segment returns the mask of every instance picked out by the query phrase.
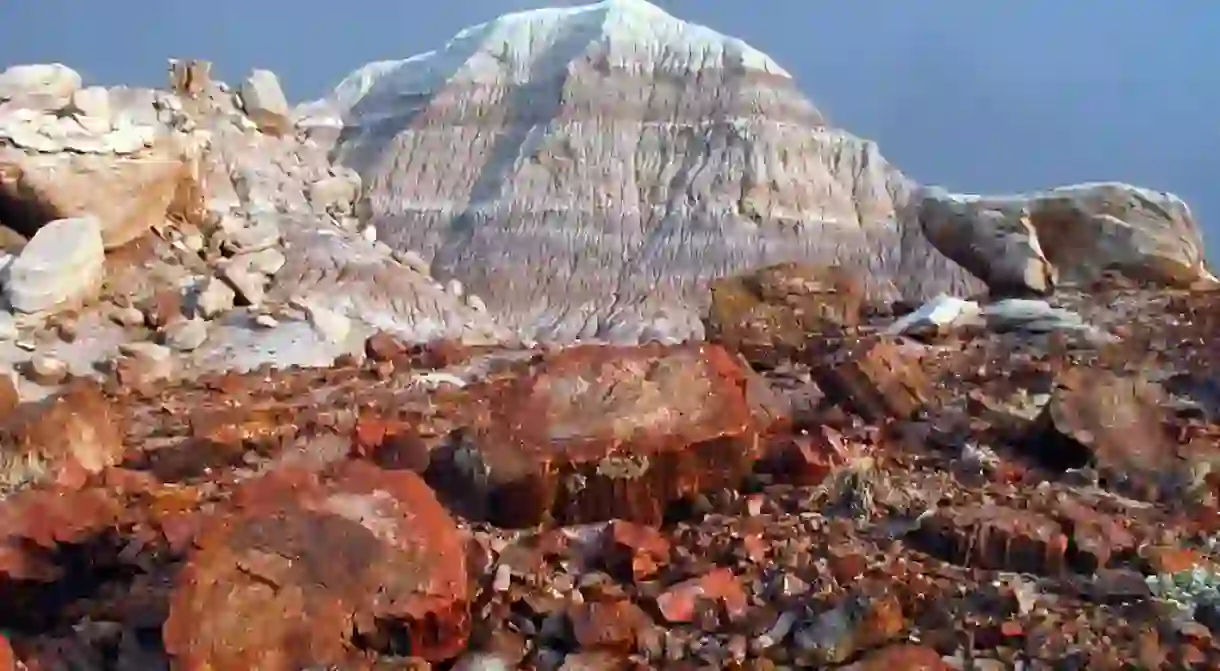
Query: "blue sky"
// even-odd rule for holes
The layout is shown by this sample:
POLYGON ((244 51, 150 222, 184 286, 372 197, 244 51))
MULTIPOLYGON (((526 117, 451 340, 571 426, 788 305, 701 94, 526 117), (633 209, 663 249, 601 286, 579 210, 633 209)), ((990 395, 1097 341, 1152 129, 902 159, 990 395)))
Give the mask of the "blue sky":
MULTIPOLYGON (((1202 220, 1210 242, 1220 235, 1220 39, 1220 3, 1197 0, 923 0, 917 3, 894 0, 659 0, 671 13, 743 38, 791 70, 808 96, 838 125, 879 142, 885 155, 915 179, 969 192, 1017 191, 1073 182, 1117 179, 1181 194, 1202 220)), ((352 68, 371 60, 402 57, 439 46, 460 28, 511 10, 575 2, 535 0, 345 0, 341 2, 269 0, 106 0, 9 0, 0 5, 0 63, 60 61, 78 68, 92 83, 161 85, 167 57, 210 58, 223 79, 238 81, 251 67, 268 67, 280 74, 291 99, 318 97, 352 68)))

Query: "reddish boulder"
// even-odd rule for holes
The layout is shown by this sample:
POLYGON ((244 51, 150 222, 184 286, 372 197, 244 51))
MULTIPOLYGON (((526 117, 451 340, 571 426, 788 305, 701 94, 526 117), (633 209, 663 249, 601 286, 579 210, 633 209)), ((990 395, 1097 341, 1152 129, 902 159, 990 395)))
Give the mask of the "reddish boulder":
POLYGON ((67 486, 80 486, 88 476, 120 462, 124 452, 124 444, 116 413, 97 385, 88 380, 78 380, 63 392, 42 402, 21 405, 0 431, 0 491, 34 483, 55 483, 67 486))
POLYGON ((847 668, 851 671, 951 671, 952 667, 947 664, 936 650, 928 647, 910 644, 895 644, 871 653, 859 662, 847 668))
POLYGON ((662 617, 669 623, 688 623, 694 621, 698 614, 701 602, 718 608, 723 607, 724 612, 730 620, 737 620, 743 616, 748 606, 748 598, 739 578, 730 569, 720 568, 711 571, 699 577, 690 579, 672 586, 656 598, 656 607, 662 617))
POLYGON ((623 577, 636 581, 649 578, 668 562, 671 551, 671 543, 654 528, 617 520, 610 523, 603 534, 603 547, 602 552, 603 562, 609 571, 623 577))
POLYGON ((912 419, 932 397, 932 384, 922 368, 919 358, 901 347, 894 340, 886 338, 869 338, 846 345, 815 369, 818 384, 830 400, 842 403, 868 421, 879 422, 887 418, 912 419))
POLYGON ((1028 445, 1047 465, 1063 468, 1078 468, 1091 464, 1107 485, 1131 495, 1152 499, 1180 494, 1180 486, 1192 482, 1189 460, 1180 458, 1178 448, 1164 428, 1163 393, 1160 387, 1133 376, 1119 376, 1105 369, 1068 369, 1056 380, 1057 386, 1034 426, 1028 445))
POLYGON ((1042 574, 1055 574, 1064 570, 1069 542, 1060 524, 1053 519, 1038 512, 997 506, 941 508, 922 524, 919 537, 932 552, 956 563, 985 569, 1042 574))
POLYGON ((114 526, 119 519, 121 503, 102 489, 77 490, 56 488, 23 490, 7 498, 0 507, 0 585, 10 586, 14 583, 51 583, 63 576, 61 568, 56 561, 56 552, 62 545, 81 544, 114 526))
POLYGON ((617 600, 608 602, 588 602, 574 605, 569 614, 574 638, 579 647, 586 650, 598 649, 626 653, 634 652, 638 633, 652 624, 651 619, 639 607, 629 600, 617 600))
POLYGON ((323 474, 290 467, 250 482, 235 493, 232 508, 207 521, 196 540, 197 547, 179 577, 163 632, 167 650, 175 659, 175 669, 216 671, 256 669, 288 671, 318 665, 341 665, 359 662, 362 649, 407 654, 434 661, 452 658, 465 647, 470 625, 464 544, 453 521, 420 477, 408 471, 387 472, 365 462, 351 461, 323 474))
POLYGON ((828 426, 822 426, 806 434, 782 436, 773 441, 758 468, 760 472, 770 475, 776 482, 801 486, 818 486, 835 470, 865 455, 858 445, 848 442, 841 433, 828 426))
POLYGON ((566 525, 617 518, 648 524, 659 523, 668 504, 706 489, 735 485, 750 471, 757 452, 758 432, 747 398, 747 370, 721 347, 689 345, 669 347, 656 345, 637 348, 582 346, 547 356, 531 374, 487 387, 491 418, 471 435, 461 436, 433 452, 428 476, 438 489, 471 506, 471 513, 505 527, 527 527, 553 520, 566 525))

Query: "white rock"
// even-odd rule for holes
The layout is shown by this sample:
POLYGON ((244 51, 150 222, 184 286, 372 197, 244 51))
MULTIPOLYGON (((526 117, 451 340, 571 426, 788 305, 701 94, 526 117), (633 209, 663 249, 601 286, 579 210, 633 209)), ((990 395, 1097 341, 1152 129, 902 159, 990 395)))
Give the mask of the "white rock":
POLYGON ((369 242, 376 242, 378 234, 375 226, 370 225, 364 228, 361 232, 362 237, 369 242))
POLYGON ((74 111, 82 117, 101 120, 105 120, 105 130, 110 130, 111 110, 109 92, 105 87, 97 86, 90 86, 75 91, 71 98, 71 105, 74 111))
POLYGON ((223 276, 237 291, 250 306, 257 306, 261 304, 265 297, 268 280, 266 276, 251 269, 248 264, 239 262, 235 263, 230 262, 222 271, 223 276))
POLYGON ((140 326, 145 324, 145 316, 141 310, 133 306, 124 306, 126 307, 115 306, 111 312, 111 319, 120 325, 130 327, 140 326))
POLYGON ((253 217, 248 221, 233 217, 225 218, 221 225, 225 233, 226 246, 237 253, 257 251, 271 247, 279 243, 282 237, 282 233, 278 216, 272 213, 265 213, 253 217))
POLYGON ((335 209, 342 213, 351 212, 353 204, 359 196, 361 185, 359 175, 351 171, 345 171, 341 174, 328 176, 310 185, 309 190, 309 202, 314 211, 320 213, 335 209))
POLYGON ((291 126, 289 119, 290 110, 277 76, 269 70, 255 69, 242 85, 240 92, 243 109, 251 120, 264 132, 280 133, 291 126))
POLYGON ((49 96, 63 101, 61 105, 66 105, 75 91, 80 88, 82 81, 78 72, 62 64, 43 64, 13 65, 0 74, 0 100, 12 98, 22 94, 29 94, 49 96))
POLYGON ((465 299, 466 305, 477 312, 483 313, 487 313, 487 307, 483 300, 477 295, 472 293, 467 295, 465 299))
POLYGON ((176 351, 187 352, 198 349, 207 339, 208 335, 207 322, 197 319, 180 319, 163 328, 162 335, 165 345, 176 351))
POLYGON ((173 376, 176 367, 173 352, 170 348, 151 341, 125 343, 119 346, 120 353, 136 361, 142 369, 142 375, 149 379, 165 379, 173 376))
POLYGON ((238 257, 234 257, 234 262, 246 263, 251 270, 269 276, 273 276, 282 269, 286 262, 286 256, 277 249, 270 248, 238 257))
POLYGON ((266 314, 259 314, 254 319, 254 324, 262 328, 271 329, 279 326, 279 321, 273 316, 266 314))
POLYGON ((396 259, 401 264, 410 268, 423 275, 428 276, 431 272, 430 264, 417 252, 413 250, 408 250, 394 254, 396 259))
POLYGON ((463 296, 464 292, 464 287, 460 280, 456 278, 451 278, 446 285, 446 291, 452 295, 459 298, 463 296))
POLYGON ((29 364, 29 376, 31 380, 41 384, 57 384, 63 381, 69 373, 68 365, 63 361, 54 357, 42 355, 33 357, 29 364))
POLYGON ((919 332, 930 329, 945 329, 968 323, 980 321, 980 306, 975 302, 961 299, 944 294, 940 294, 913 312, 904 316, 885 329, 885 334, 894 335, 919 332))
POLYGON ((100 223, 93 217, 80 217, 51 221, 38 231, 9 267, 5 283, 5 295, 14 310, 27 313, 48 311, 66 305, 82 302, 96 295, 100 289, 104 273, 104 250, 100 223))
POLYGON ((316 332, 326 341, 332 343, 341 343, 346 341, 352 330, 352 322, 348 317, 313 303, 305 302, 300 305, 305 310, 310 323, 316 332))
POLYGON ((9 341, 14 340, 18 337, 19 333, 15 317, 10 313, 6 311, 0 311, 0 340, 9 341))
POLYGON ((215 277, 206 279, 196 298, 196 308, 198 315, 206 319, 211 319, 222 313, 232 309, 235 303, 236 293, 234 289, 224 281, 215 277))

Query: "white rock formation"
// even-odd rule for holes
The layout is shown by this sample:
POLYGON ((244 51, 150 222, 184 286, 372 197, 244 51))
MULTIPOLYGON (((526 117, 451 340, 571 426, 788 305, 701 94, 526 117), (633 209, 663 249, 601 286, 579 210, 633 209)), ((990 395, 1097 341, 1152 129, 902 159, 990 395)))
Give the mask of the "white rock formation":
POLYGON ((101 286, 104 270, 104 251, 100 226, 96 218, 82 217, 57 220, 46 225, 37 232, 9 267, 4 282, 5 295, 14 310, 26 313, 46 312, 62 307, 78 305, 96 295, 101 286))
POLYGON ((781 66, 744 42, 675 18, 643 0, 612 0, 583 7, 518 12, 463 31, 441 49, 394 63, 374 63, 351 74, 328 99, 297 108, 304 127, 345 124, 334 155, 362 176, 379 239, 398 250, 422 250, 441 279, 458 278, 507 326, 546 341, 638 334, 663 311, 698 313, 707 280, 754 266, 788 260, 838 262, 867 271, 868 288, 881 297, 921 296, 976 288, 968 274, 933 249, 906 211, 913 185, 882 158, 874 144, 827 126, 781 66))
POLYGON ((277 77, 273 72, 263 69, 255 69, 241 86, 241 98, 244 111, 257 126, 266 132, 279 133, 290 127, 289 117, 290 109, 277 77))
POLYGON ((1006 216, 971 216, 965 225, 921 221, 919 206, 927 203, 914 184, 886 162, 874 144, 828 126, 780 65, 742 41, 679 20, 643 0, 609 0, 585 6, 514 13, 462 31, 442 48, 403 60, 371 63, 353 72, 325 99, 297 107, 298 124, 320 141, 334 137, 334 158, 361 173, 378 238, 399 251, 420 250, 439 279, 455 278, 485 299, 492 315, 526 336, 547 340, 638 338, 650 324, 691 325, 693 337, 699 320, 682 316, 702 309, 708 279, 786 260, 840 264, 860 270, 873 297, 924 299, 943 293, 971 293, 981 287, 966 269, 985 280, 1051 291, 1059 271, 1074 281, 1105 265, 1173 280, 1207 274, 1198 261, 1199 233, 1190 218, 1162 199, 1163 216, 1150 206, 1129 216, 1101 203, 1135 200, 1106 186, 1017 199, 1034 207, 1028 227, 1006 216), (1093 214, 1070 221, 1047 214, 1050 202, 1074 202, 1093 214), (1043 258, 1047 246, 1063 252, 1064 258, 1043 258))

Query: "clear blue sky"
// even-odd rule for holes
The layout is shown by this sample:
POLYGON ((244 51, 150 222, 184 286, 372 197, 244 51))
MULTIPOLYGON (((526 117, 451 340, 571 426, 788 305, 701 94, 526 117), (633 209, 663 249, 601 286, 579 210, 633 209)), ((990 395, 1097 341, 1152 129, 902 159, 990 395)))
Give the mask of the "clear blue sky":
MULTIPOLYGON (((671 13, 743 38, 791 70, 808 96, 838 125, 879 142, 885 155, 917 180, 972 192, 1023 190, 1071 182, 1117 179, 1183 194, 1203 221, 1210 242, 1220 235, 1220 2, 1201 0, 753 0, 659 0, 671 13)), ((97 83, 162 84, 167 57, 176 56, 210 58, 223 78, 235 83, 252 67, 268 67, 279 73, 292 99, 317 97, 353 68, 370 60, 403 57, 439 46, 460 28, 516 9, 581 2, 534 0, 205 0, 1 0, 0 5, 0 63, 63 61, 97 83)))

